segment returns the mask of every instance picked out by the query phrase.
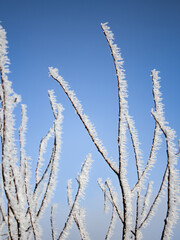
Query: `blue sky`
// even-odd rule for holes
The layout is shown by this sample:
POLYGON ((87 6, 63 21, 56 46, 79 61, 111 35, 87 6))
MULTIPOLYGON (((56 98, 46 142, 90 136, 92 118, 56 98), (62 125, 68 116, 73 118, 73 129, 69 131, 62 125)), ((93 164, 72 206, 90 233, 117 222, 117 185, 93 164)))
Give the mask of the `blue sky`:
MULTIPOLYGON (((107 224, 109 218, 103 219, 103 196, 96 182, 98 177, 106 178, 110 177, 116 185, 116 179, 103 161, 102 157, 97 152, 83 126, 79 120, 59 85, 48 76, 48 66, 59 67, 60 73, 75 91, 83 105, 85 112, 94 124, 99 135, 111 156, 117 160, 117 116, 118 112, 117 91, 117 84, 113 62, 108 46, 99 23, 108 22, 115 35, 116 42, 120 48, 125 62, 126 76, 128 84, 130 114, 134 116, 146 162, 152 139, 152 132, 154 123, 150 113, 153 103, 152 93, 151 70, 155 68, 160 71, 163 100, 165 107, 165 115, 171 127, 175 129, 180 138, 180 113, 179 109, 180 97, 179 91, 180 87, 180 70, 179 66, 180 60, 180 2, 176 0, 154 0, 146 1, 138 0, 134 1, 130 0, 90 0, 33 0, 29 1, 21 0, 14 1, 8 0, 0 0, 0 18, 2 26, 6 29, 9 45, 9 57, 11 61, 9 80, 13 81, 13 89, 22 96, 23 101, 28 107, 28 116, 27 151, 35 163, 37 157, 39 141, 45 135, 52 123, 53 119, 48 99, 47 90, 54 89, 59 102, 64 105, 63 145, 60 163, 59 178, 54 201, 66 207, 66 181, 71 177, 75 183, 75 178, 87 153, 91 152, 94 160, 93 166, 90 176, 90 180, 84 205, 88 207, 91 220, 98 209, 101 220, 94 221, 88 220, 91 229, 92 239, 94 239, 92 229, 103 221, 107 224)), ((161 170, 166 159, 163 151, 159 158, 159 165, 161 170)), ((96 232, 99 240, 104 238, 103 230, 99 227, 96 232)), ((156 183, 159 179, 159 170, 155 169, 153 175, 156 183)), ((180 232, 177 227, 175 240, 180 236, 180 232)), ((118 239, 116 234, 113 239, 118 239)), ((19 109, 16 114, 20 114, 19 109)))

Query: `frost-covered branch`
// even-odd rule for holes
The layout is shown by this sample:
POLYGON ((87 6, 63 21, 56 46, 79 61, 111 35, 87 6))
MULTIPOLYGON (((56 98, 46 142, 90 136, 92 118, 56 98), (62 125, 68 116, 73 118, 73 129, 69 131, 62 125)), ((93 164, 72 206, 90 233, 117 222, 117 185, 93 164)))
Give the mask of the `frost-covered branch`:
POLYGON ((20 96, 17 95, 12 88, 12 84, 8 79, 7 75, 9 72, 9 60, 7 56, 7 43, 5 30, 0 25, 0 74, 1 78, 0 93, 1 108, 0 113, 0 130, 2 149, 1 180, 3 186, 3 190, 1 186, 0 205, 0 216, 2 216, 2 220, 0 223, 1 232, 6 231, 2 229, 7 229, 9 239, 30 239, 33 234, 34 239, 40 239, 41 233, 39 223, 39 217, 40 215, 47 205, 52 195, 56 182, 57 175, 59 154, 61 149, 61 134, 62 112, 63 109, 61 105, 57 104, 50 99, 51 106, 53 103, 53 113, 56 112, 54 124, 47 137, 46 137, 41 141, 39 157, 36 172, 36 183, 34 189, 34 191, 31 183, 31 176, 30 159, 26 153, 26 138, 25 136, 27 125, 26 105, 22 104, 21 109, 22 114, 21 119, 21 125, 19 129, 19 139, 20 147, 18 152, 17 140, 15 139, 16 131, 14 116, 14 109, 21 100, 20 96), (43 155, 45 152, 47 147, 47 143, 53 132, 54 136, 54 144, 51 158, 45 172, 41 174, 41 169, 44 163, 43 155), (4 205, 3 198, 7 205, 5 209, 4 205), (49 176, 46 175, 49 170, 49 176))
POLYGON ((142 210, 142 217, 141 215, 142 219, 143 219, 138 228, 140 229, 140 228, 144 226, 142 225, 147 226, 155 212, 155 211, 157 208, 160 202, 161 198, 161 197, 165 195, 165 185, 167 181, 167 168, 166 168, 163 176, 161 184, 159 188, 159 190, 157 194, 154 199, 153 204, 152 202, 151 206, 147 205, 148 193, 146 194, 147 196, 145 198, 142 210), (148 214, 147 212, 145 216, 145 206, 147 210, 148 206, 149 208, 148 214))
POLYGON ((115 162, 114 162, 109 158, 108 157, 107 151, 103 145, 101 140, 99 139, 96 131, 94 126, 90 121, 87 115, 83 113, 83 109, 81 104, 79 100, 77 98, 73 90, 70 90, 70 88, 68 84, 63 78, 64 77, 59 76, 58 70, 59 69, 50 67, 49 69, 49 73, 52 78, 58 82, 66 94, 70 101, 76 112, 83 124, 92 140, 95 145, 97 149, 101 154, 104 159, 113 171, 117 174, 118 174, 118 169, 115 162))
POLYGON ((136 162, 137 174, 138 180, 139 180, 142 173, 142 153, 140 149, 140 145, 137 132, 135 128, 134 120, 129 116, 126 116, 126 119, 127 123, 131 138, 133 148, 134 152, 134 154, 136 162))
MULTIPOLYGON (((90 239, 88 233, 86 229, 85 222, 85 215, 86 217, 85 209, 79 206, 77 206, 77 211, 73 213, 73 217, 77 227, 81 236, 81 239, 88 239, 86 240, 90 239)), ((67 188, 67 192, 68 200, 69 209, 71 209, 73 204, 72 191, 71 186, 72 182, 71 178, 68 182, 67 188)))
MULTIPOLYGON (((152 111, 152 114, 157 124, 162 132, 166 140, 167 163, 163 178, 161 183, 160 188, 145 218, 140 225, 139 228, 141 228, 146 221, 152 214, 157 207, 157 205, 160 201, 160 197, 165 193, 166 182, 168 186, 167 189, 168 194, 167 213, 164 223, 164 227, 161 239, 171 239, 172 233, 172 228, 174 227, 177 220, 177 215, 179 200, 179 182, 178 173, 175 167, 177 163, 177 151, 175 147, 174 141, 175 135, 174 131, 170 128, 165 120, 163 109, 163 105, 161 104, 159 105, 160 111, 158 111, 155 107, 155 111, 152 111)), ((158 73, 155 69, 152 72, 153 88, 155 103, 162 99, 160 98, 161 94, 159 90, 160 89, 158 73)))
POLYGON ((77 221, 77 225, 81 235, 82 240, 89 239, 89 237, 84 227, 84 223, 82 218, 85 217, 80 213, 79 215, 79 209, 80 209, 79 205, 80 199, 84 199, 84 195, 85 189, 89 179, 89 173, 91 166, 92 163, 91 154, 88 154, 82 166, 81 171, 77 178, 78 185, 78 189, 74 200, 73 203, 71 198, 70 181, 68 185, 68 193, 69 203, 71 207, 69 213, 69 214, 65 223, 63 229, 57 238, 58 240, 63 239, 63 240, 67 238, 69 234, 69 230, 71 229, 72 225, 73 218, 75 218, 77 221))
POLYGON ((101 24, 104 34, 107 40, 108 44, 110 48, 114 63, 118 82, 118 94, 119 104, 119 108, 118 135, 118 139, 119 161, 119 180, 122 194, 124 214, 123 235, 124 239, 129 239, 131 234, 132 224, 132 196, 129 185, 127 177, 127 163, 126 140, 126 134, 127 128, 126 115, 128 115, 127 89, 127 83, 125 79, 125 71, 123 67, 123 59, 121 55, 120 50, 114 42, 114 36, 112 32, 108 26, 107 27, 107 23, 103 23, 105 24, 101 24))
POLYGON ((165 137, 166 141, 167 162, 168 185, 167 189, 168 193, 167 210, 166 218, 165 218, 164 222, 164 226, 162 234, 161 239, 170 239, 172 236, 174 227, 177 222, 178 214, 177 215, 178 210, 179 200, 179 183, 178 172, 175 167, 177 163, 177 157, 176 155, 177 151, 175 147, 175 145, 173 141, 175 137, 175 135, 174 130, 173 130, 168 126, 166 124, 160 116, 159 116, 154 112, 152 112, 153 116, 160 127, 165 137))
MULTIPOLYGON (((177 160, 177 151, 175 147, 174 141, 175 137, 175 131, 169 127, 167 122, 166 121, 162 110, 160 113, 157 111, 152 112, 152 114, 156 122, 160 128, 165 138, 166 142, 167 164, 168 184, 167 189, 168 197, 167 208, 167 212, 166 217, 164 223, 164 228, 163 230, 161 239, 170 239, 172 235, 172 230, 174 227, 177 221, 178 213, 177 215, 178 210, 179 198, 179 184, 180 184, 179 180, 178 171, 176 170, 177 160)), ((153 88, 157 98, 160 97, 159 90, 160 87, 158 73, 155 69, 152 73, 153 79, 153 88)))
POLYGON ((105 240, 108 240, 112 237, 114 228, 115 227, 116 217, 116 212, 115 207, 113 207, 111 219, 107 234, 106 235, 105 240))
MULTIPOLYGON (((155 121, 155 125, 153 139, 150 153, 149 158, 145 167, 141 175, 136 184, 132 190, 133 193, 138 187, 142 180, 143 181, 144 181, 147 175, 148 171, 150 171, 154 165, 157 159, 157 153, 160 147, 162 141, 161 139, 161 135, 162 133, 158 124, 155 121)), ((155 111, 162 117, 163 117, 164 111, 164 107, 162 103, 162 99, 160 90, 160 86, 159 84, 153 84, 153 91, 154 103, 155 111)), ((155 70, 153 70, 151 76, 152 76, 152 80, 154 83, 154 79, 157 79, 156 83, 160 80, 160 77, 158 75, 159 72, 155 70)))
POLYGON ((141 218, 145 218, 144 217, 147 211, 147 209, 149 206, 150 199, 152 192, 152 187, 153 183, 151 180, 148 184, 147 190, 145 195, 143 205, 141 214, 141 218))
POLYGON ((54 224, 55 226, 54 221, 54 210, 56 206, 54 205, 52 206, 51 207, 51 213, 50 217, 51 229, 51 234, 52 240, 55 240, 56 238, 55 239, 56 233, 55 229, 54 224))
POLYGON ((105 207, 104 208, 106 213, 106 209, 108 209, 107 202, 107 198, 111 203, 113 208, 115 209, 118 216, 122 223, 124 222, 121 211, 119 210, 118 203, 118 198, 117 193, 113 187, 110 179, 107 179, 105 182, 105 184, 103 184, 101 179, 99 177, 98 182, 98 183, 100 187, 104 194, 104 203, 105 207), (108 192, 105 190, 108 189, 108 192))

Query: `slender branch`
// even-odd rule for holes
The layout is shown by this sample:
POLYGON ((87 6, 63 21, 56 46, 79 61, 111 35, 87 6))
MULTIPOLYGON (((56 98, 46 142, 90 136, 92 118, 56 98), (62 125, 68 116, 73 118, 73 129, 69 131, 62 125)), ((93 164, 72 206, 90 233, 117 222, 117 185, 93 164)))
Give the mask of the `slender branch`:
MULTIPOLYGON (((88 154, 81 168, 81 172, 77 178, 78 188, 74 201, 71 207, 66 221, 62 230, 57 239, 57 240, 64 239, 66 238, 68 234, 68 230, 69 230, 72 224, 72 219, 75 213, 76 216, 76 212, 78 208, 79 209, 78 203, 81 197, 82 199, 88 180, 89 176, 89 171, 91 167, 92 162, 90 153, 88 154)), ((85 239, 84 237, 83 239, 85 239)))
POLYGON ((155 152, 157 149, 157 143, 158 133, 160 129, 159 128, 158 124, 156 123, 155 122, 155 127, 154 132, 152 144, 150 154, 146 165, 140 177, 135 185, 132 189, 132 194, 139 186, 139 185, 143 179, 144 179, 147 174, 147 173, 153 165, 152 160, 153 162, 153 158, 155 154, 155 152))
POLYGON ((11 240, 13 240, 12 234, 11 231, 10 216, 10 208, 11 207, 7 206, 8 210, 7 216, 8 228, 8 233, 11 240))
POLYGON ((113 210, 115 207, 118 216, 119 216, 120 219, 123 224, 124 224, 124 221, 118 208, 116 203, 115 202, 113 194, 110 186, 107 180, 105 183, 105 184, 107 187, 109 191, 111 199, 111 202, 113 206, 113 210))
POLYGON ((138 240, 137 235, 139 220, 139 209, 140 197, 140 193, 141 192, 137 191, 137 195, 136 206, 136 214, 135 229, 135 240, 138 240))
POLYGON ((151 182, 153 181, 149 182, 147 188, 146 193, 144 197, 144 200, 141 213, 141 216, 144 216, 145 212, 146 214, 148 204, 149 202, 150 197, 152 190, 152 186, 153 182, 151 182))
POLYGON ((64 233, 68 227, 68 225, 70 221, 73 214, 72 214, 76 206, 76 204, 78 200, 80 193, 81 184, 78 182, 79 185, 78 188, 75 198, 75 199, 71 208, 69 214, 65 223, 63 229, 59 235, 57 239, 58 240, 60 240, 64 233))
POLYGON ((35 194, 36 190, 40 184, 44 179, 50 167, 52 158, 50 158, 50 159, 45 170, 44 171, 40 179, 38 179, 38 170, 40 166, 39 167, 40 163, 40 157, 42 153, 41 154, 42 148, 42 144, 43 146, 44 142, 48 141, 49 137, 50 136, 51 136, 52 129, 50 129, 45 137, 43 138, 42 139, 40 143, 39 152, 39 157, 37 162, 36 173, 36 183, 34 191, 35 194))
POLYGON ((51 213, 50 217, 51 229, 51 234, 52 240, 55 240, 55 234, 54 227, 53 218, 54 206, 51 206, 51 213))
POLYGON ((123 207, 124 213, 123 235, 123 239, 128 239, 130 236, 132 220, 132 213, 131 192, 129 186, 128 180, 126 175, 126 171, 127 159, 125 148, 127 147, 125 146, 126 140, 126 121, 125 116, 128 112, 128 106, 126 98, 127 98, 127 84, 125 80, 125 76, 123 66, 123 60, 120 54, 119 48, 117 46, 113 41, 114 40, 113 35, 113 33, 108 29, 110 29, 107 25, 107 23, 103 24, 101 24, 101 26, 109 46, 113 60, 115 68, 118 84, 118 99, 119 103, 118 136, 118 140, 119 162, 119 181, 122 194, 123 207))
POLYGON ((51 158, 51 169, 49 178, 46 189, 43 199, 42 198, 41 204, 37 213, 37 217, 39 216, 41 211, 42 211, 43 206, 45 202, 45 200, 47 197, 48 192, 52 179, 53 172, 54 166, 54 160, 56 152, 56 146, 57 148, 56 141, 56 137, 54 140, 54 146, 51 158))
POLYGON ((139 143, 138 138, 135 127, 134 128, 134 123, 132 119, 131 120, 130 116, 126 115, 126 120, 129 131, 131 137, 132 147, 133 145, 134 154, 136 162, 137 175, 138 181, 140 178, 142 165, 141 167, 141 152, 139 148, 139 143))
POLYGON ((169 156, 168 151, 167 149, 168 161, 168 165, 167 169, 168 173, 168 190, 167 205, 167 211, 166 216, 164 221, 164 225, 161 237, 161 240, 163 240, 165 236, 168 223, 168 219, 170 214, 171 208, 171 183, 170 185, 171 181, 171 170, 169 164, 169 156))
POLYGON ((29 213, 31 226, 33 231, 34 239, 35 240, 37 239, 36 232, 33 220, 33 218, 31 210, 30 202, 28 194, 27 179, 26 180, 27 176, 27 169, 26 162, 24 162, 24 176, 25 192, 28 205, 28 210, 29 208, 28 213, 29 213))
MULTIPOLYGON (((80 221, 80 218, 82 218, 81 213, 82 208, 78 207, 80 208, 77 207, 77 211, 73 213, 74 222, 75 222, 81 236, 81 239, 86 240, 84 239, 89 239, 89 238, 85 232, 82 225, 82 228, 81 226, 81 222, 83 221, 80 221)), ((71 190, 71 180, 69 180, 67 186, 67 199, 69 207, 70 210, 71 208, 73 203, 72 199, 71 190)))
POLYGON ((112 235, 112 231, 114 227, 116 218, 115 213, 116 212, 115 207, 113 207, 111 219, 107 234, 106 235, 105 240, 111 239, 110 238, 112 235))
MULTIPOLYGON (((8 191, 7 182, 7 180, 5 174, 5 165, 4 167, 5 162, 4 157, 5 159, 5 150, 7 138, 6 134, 7 128, 6 118, 7 110, 6 103, 7 105, 6 96, 5 85, 5 81, 3 77, 2 68, 0 67, 1 80, 2 84, 3 100, 2 100, 3 118, 3 125, 2 142, 2 169, 1 167, 3 181, 5 193, 8 203, 8 208, 13 214, 17 224, 18 238, 19 240, 20 238, 20 224, 18 219, 12 206, 13 206, 11 198, 11 196, 8 191)), ((17 187, 14 176, 13 179, 13 180, 15 187, 16 197, 18 201, 17 189, 17 187)), ((13 168, 11 164, 10 163, 10 167, 9 172, 10 170, 12 174, 13 172, 13 168)), ((10 227, 10 223, 7 225, 10 227)), ((11 231, 10 229, 8 230, 11 231)))
MULTIPOLYGON (((169 150, 172 149, 172 136, 170 136, 170 133, 171 129, 164 126, 163 121, 160 120, 162 119, 158 119, 155 113, 152 113, 153 116, 155 120, 158 124, 165 137, 166 141, 166 145, 167 161, 168 182, 168 186, 167 188, 168 192, 167 209, 166 217, 164 221, 164 226, 162 234, 161 239, 162 240, 169 235, 170 235, 171 229, 173 226, 172 221, 173 219, 175 224, 176 220, 176 216, 174 214, 174 213, 176 209, 177 201, 178 196, 175 195, 175 187, 173 184, 173 176, 174 178, 176 177, 172 175, 175 162, 173 163, 171 158, 173 153, 169 150)), ((174 158, 176 154, 174 151, 174 158)), ((176 175, 175 171, 174 174, 175 175, 176 175)))
MULTIPOLYGON (((154 164, 156 160, 156 153, 159 148, 161 143, 161 139, 160 138, 161 132, 159 126, 155 120, 155 125, 153 139, 149 157, 146 165, 140 177, 135 185, 132 190, 133 193, 136 189, 137 189, 139 185, 143 180, 147 174, 147 172, 151 169, 154 164)), ((162 118, 164 118, 163 113, 163 107, 161 95, 161 92, 159 91, 160 87, 159 82, 158 82, 160 78, 158 75, 159 72, 154 69, 152 72, 151 77, 152 75, 153 88, 152 93, 153 95, 155 112, 161 115, 162 118)))
POLYGON ((82 113, 82 109, 78 109, 81 108, 83 108, 82 107, 75 96, 72 93, 67 86, 67 84, 63 79, 62 77, 58 76, 57 71, 57 69, 49 68, 49 71, 52 78, 58 82, 67 96, 71 103, 77 114, 84 126, 92 140, 97 149, 100 153, 106 162, 109 166, 115 173, 117 175, 118 175, 118 171, 116 167, 114 162, 113 162, 108 158, 104 148, 101 142, 97 136, 97 134, 92 124, 89 120, 86 115, 82 113), (74 100, 74 99, 77 101, 79 106, 78 107, 74 100))
POLYGON ((159 200, 160 196, 161 195, 166 182, 168 171, 168 167, 166 167, 163 177, 159 190, 149 210, 149 211, 146 216, 142 222, 139 226, 138 229, 140 229, 145 223, 148 219, 152 213, 159 200))

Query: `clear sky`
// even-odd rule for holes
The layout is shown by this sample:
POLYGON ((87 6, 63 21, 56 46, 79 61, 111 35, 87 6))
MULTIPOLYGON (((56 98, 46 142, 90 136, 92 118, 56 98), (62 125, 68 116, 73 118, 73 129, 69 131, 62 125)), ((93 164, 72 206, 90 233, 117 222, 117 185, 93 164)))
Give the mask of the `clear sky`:
MULTIPOLYGON (((9 45, 9 57, 11 62, 9 79, 13 82, 14 91, 22 96, 23 103, 27 104, 28 115, 27 152, 32 157, 34 164, 37 158, 39 142, 52 124, 53 119, 47 93, 48 89, 54 89, 59 102, 64 105, 63 145, 60 163, 59 178, 56 192, 53 201, 60 203, 60 211, 66 207, 66 183, 69 178, 76 182, 75 178, 86 155, 90 152, 94 161, 86 194, 86 199, 83 203, 87 208, 89 228, 92 239, 103 239, 109 218, 103 215, 103 195, 97 184, 96 179, 101 176, 105 180, 108 176, 112 179, 114 184, 118 187, 116 180, 93 145, 89 137, 59 85, 48 76, 48 66, 59 67, 60 73, 75 91, 83 106, 84 110, 96 127, 97 132, 113 159, 117 160, 117 127, 118 117, 117 84, 114 67, 110 51, 100 26, 100 23, 108 22, 115 35, 115 41, 121 49, 122 55, 125 61, 126 77, 128 84, 130 114, 134 116, 144 154, 144 159, 146 163, 151 144, 154 123, 150 113, 153 106, 151 72, 154 68, 160 71, 163 100, 165 107, 165 115, 172 128, 176 130, 177 135, 180 139, 180 113, 179 109, 180 97, 180 43, 180 0, 151 0, 147 1, 141 0, 75 0, 33 0, 29 1, 23 0, 0 0, 0 18, 2 26, 6 29, 9 45), (106 225, 102 226, 101 221, 106 225)), ((154 230, 151 234, 151 239, 159 239, 156 234, 158 230, 157 224, 154 224, 154 230)), ((164 167, 165 157, 162 152, 158 165, 164 167)), ((159 178, 159 170, 154 169, 154 179, 158 184, 159 178)), ((175 239, 180 239, 180 224, 175 233, 175 239)), ((160 221, 156 217, 153 223, 160 221)), ((17 126, 20 120, 17 116, 17 126)), ((134 178, 130 179, 132 186, 134 178)), ((148 239, 149 229, 145 239, 148 239)), ((113 239, 118 239, 116 234, 113 239)), ((71 239, 76 240, 71 234, 71 239)), ((16 114, 20 114, 19 109, 16 114)))

